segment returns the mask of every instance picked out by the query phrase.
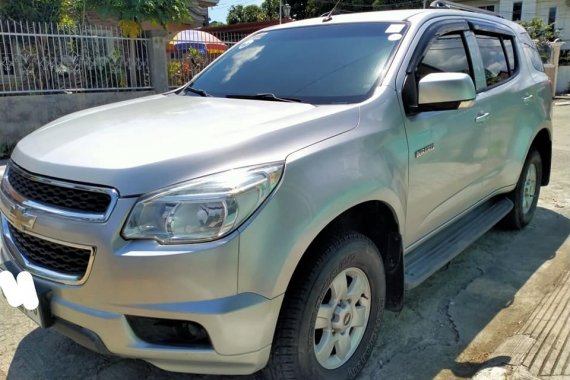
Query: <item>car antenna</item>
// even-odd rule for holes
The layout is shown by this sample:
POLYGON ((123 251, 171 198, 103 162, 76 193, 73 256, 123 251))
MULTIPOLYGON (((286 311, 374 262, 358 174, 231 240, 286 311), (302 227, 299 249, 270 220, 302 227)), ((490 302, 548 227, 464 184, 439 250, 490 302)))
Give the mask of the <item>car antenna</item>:
POLYGON ((332 20, 332 15, 334 11, 335 11, 337 6, 340 2, 342 0, 337 0, 337 1, 332 9, 325 15, 324 16, 324 20, 323 18, 322 22, 327 22, 331 20, 332 20))

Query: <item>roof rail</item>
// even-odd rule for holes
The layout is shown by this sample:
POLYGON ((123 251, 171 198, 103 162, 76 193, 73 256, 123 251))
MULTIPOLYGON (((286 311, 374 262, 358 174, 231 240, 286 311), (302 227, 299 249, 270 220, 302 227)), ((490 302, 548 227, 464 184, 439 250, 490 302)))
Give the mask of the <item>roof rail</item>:
POLYGON ((436 9, 453 9, 466 11, 478 13, 485 14, 497 17, 504 18, 498 14, 494 12, 467 5, 461 4, 455 2, 444 0, 435 0, 430 4, 429 8, 436 9))

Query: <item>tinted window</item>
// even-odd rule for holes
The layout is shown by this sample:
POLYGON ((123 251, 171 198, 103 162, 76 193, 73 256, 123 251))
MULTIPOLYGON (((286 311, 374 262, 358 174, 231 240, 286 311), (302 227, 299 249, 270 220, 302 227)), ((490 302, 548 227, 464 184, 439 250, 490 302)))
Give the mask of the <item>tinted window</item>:
POLYGON ((509 73, 506 58, 499 38, 495 36, 477 35, 476 37, 480 50, 483 62, 487 86, 493 86, 509 78, 509 73))
POLYGON ((383 23, 355 23, 281 29, 256 34, 247 38, 223 56, 205 71, 192 83, 193 87, 201 89, 214 96, 252 95, 270 93, 283 98, 295 98, 304 102, 320 104, 329 103, 348 103, 362 101, 370 95, 374 86, 402 37, 405 30, 405 24, 383 23))
POLYGON ((511 69, 511 74, 517 70, 515 55, 512 40, 509 38, 503 38, 503 42, 504 46, 507 56, 509 67, 510 71, 511 69))
POLYGON ((521 33, 520 36, 523 44, 523 48, 526 56, 529 57, 534 68, 538 71, 544 72, 544 67, 539 53, 534 43, 531 39, 528 33, 521 33))
POLYGON ((460 34, 449 34, 435 39, 431 42, 425 55, 416 71, 417 78, 418 80, 431 73, 446 72, 459 72, 468 74, 472 77, 464 43, 460 34))

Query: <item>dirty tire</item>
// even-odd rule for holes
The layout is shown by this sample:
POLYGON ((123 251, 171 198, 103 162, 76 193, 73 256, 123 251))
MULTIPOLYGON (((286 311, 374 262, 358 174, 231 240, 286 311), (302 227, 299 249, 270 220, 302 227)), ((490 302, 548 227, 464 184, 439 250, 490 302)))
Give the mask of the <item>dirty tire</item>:
MULTIPOLYGON (((268 365, 262 372, 261 377, 267 379, 312 379, 343 380, 354 379, 362 369, 371 353, 379 332, 385 303, 386 284, 381 256, 375 244, 365 236, 355 232, 345 232, 335 234, 314 250, 310 260, 303 263, 293 278, 282 308, 274 338, 271 356, 268 365), (356 267, 356 272, 365 274, 369 285, 370 302, 367 322, 361 330, 362 337, 359 344, 352 344, 355 349, 351 355, 345 355, 346 361, 337 368, 327 369, 317 361, 314 344, 319 333, 315 332, 317 312, 324 302, 328 302, 326 297, 331 297, 332 282, 345 271, 356 267)), ((348 294, 355 294, 350 292, 352 283, 349 275, 347 282, 349 289, 348 294)), ((352 328, 343 332, 351 335, 356 330, 352 328)), ((366 296, 362 300, 366 303, 366 296)))
POLYGON ((533 149, 529 152, 516 187, 508 196, 513 201, 514 206, 510 213, 501 221, 501 226, 510 229, 520 230, 526 226, 532 219, 536 210, 538 199, 540 194, 540 190, 542 174, 542 163, 540 154, 537 150, 533 149), (534 197, 530 205, 525 207, 525 193, 530 189, 525 189, 530 167, 534 165, 536 180, 532 190, 534 191, 534 197))

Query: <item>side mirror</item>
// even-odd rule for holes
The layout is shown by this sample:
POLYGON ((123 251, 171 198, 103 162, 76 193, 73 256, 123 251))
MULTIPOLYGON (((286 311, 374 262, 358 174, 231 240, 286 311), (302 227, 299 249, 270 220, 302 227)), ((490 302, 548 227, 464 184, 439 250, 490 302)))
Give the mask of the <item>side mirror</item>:
POLYGON ((472 79, 468 74, 448 72, 446 73, 436 73, 428 74, 419 81, 418 88, 418 103, 419 107, 426 106, 429 108, 444 109, 455 109, 461 106, 461 102, 470 101, 474 100, 476 96, 475 88, 472 79))

